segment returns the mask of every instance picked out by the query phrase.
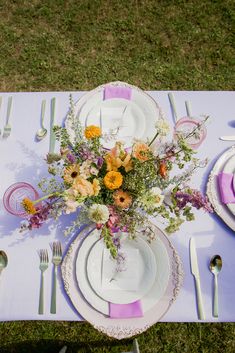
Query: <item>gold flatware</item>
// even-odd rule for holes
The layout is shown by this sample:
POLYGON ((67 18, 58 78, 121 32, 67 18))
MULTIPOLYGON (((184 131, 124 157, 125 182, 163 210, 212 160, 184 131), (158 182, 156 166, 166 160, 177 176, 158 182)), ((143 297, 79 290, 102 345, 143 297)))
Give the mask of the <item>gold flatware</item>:
POLYGON ((8 263, 8 258, 6 253, 2 250, 0 250, 0 275, 2 271, 7 267, 8 263))

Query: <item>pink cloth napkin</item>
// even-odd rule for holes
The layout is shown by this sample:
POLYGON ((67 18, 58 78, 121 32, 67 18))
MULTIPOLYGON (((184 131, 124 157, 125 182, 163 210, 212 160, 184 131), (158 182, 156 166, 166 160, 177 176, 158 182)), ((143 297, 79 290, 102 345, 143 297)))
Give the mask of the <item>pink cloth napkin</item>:
POLYGON ((134 302, 129 304, 119 304, 109 303, 109 312, 110 318, 126 318, 141 317, 143 316, 142 305, 141 307, 141 302, 142 301, 138 300, 134 302))
POLYGON ((218 184, 220 193, 221 201, 222 203, 226 204, 231 203, 235 203, 235 194, 233 186, 233 180, 234 176, 233 174, 221 172, 217 176, 218 184))
POLYGON ((123 87, 107 85, 104 89, 104 100, 110 99, 113 98, 123 98, 129 100, 131 100, 131 95, 132 91, 130 87, 123 87))

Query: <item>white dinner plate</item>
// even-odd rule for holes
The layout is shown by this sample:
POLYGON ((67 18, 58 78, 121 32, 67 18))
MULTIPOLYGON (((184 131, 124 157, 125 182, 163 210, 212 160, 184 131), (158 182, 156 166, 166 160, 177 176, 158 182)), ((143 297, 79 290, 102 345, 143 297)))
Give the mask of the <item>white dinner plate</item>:
MULTIPOLYGON (((235 155, 233 155, 233 156, 229 158, 225 164, 223 171, 224 173, 235 174, 235 155)), ((235 215, 235 204, 233 203, 228 203, 226 205, 232 214, 235 215)), ((235 186, 235 178, 233 178, 233 189, 235 186)))
POLYGON ((79 287, 75 272, 77 257, 81 245, 85 238, 91 236, 94 229, 94 225, 91 225, 82 230, 70 245, 64 256, 61 268, 62 277, 65 290, 73 305, 76 310, 83 318, 89 322, 98 330, 113 338, 120 339, 131 337, 147 330, 152 325, 159 321, 169 309, 177 297, 180 291, 184 277, 182 263, 174 247, 167 236, 158 228, 154 226, 156 234, 166 249, 170 265, 169 276, 166 288, 163 295, 155 302, 151 309, 145 312, 143 317, 135 318, 121 319, 119 318, 115 319, 101 313, 95 309, 90 304, 84 297, 79 287))
MULTIPOLYGON (((112 282, 112 273, 106 282, 110 282, 110 286, 103 286, 104 279, 102 276, 105 270, 103 267, 105 244, 103 239, 99 240, 93 247, 88 255, 87 264, 87 275, 91 286, 96 293, 104 300, 117 304, 128 304, 140 299, 149 291, 153 284, 156 274, 156 263, 154 255, 148 243, 139 237, 134 240, 130 239, 124 234, 125 238, 121 242, 121 247, 120 251, 126 255, 127 267, 125 271, 119 272, 114 275, 114 279, 112 282), (131 251, 136 251, 136 263, 133 261, 130 263, 128 258, 131 251), (130 281, 130 286, 126 287, 130 281), (131 270, 133 271, 132 276, 131 275, 131 270)), ((111 260, 107 265, 112 266, 111 260)))
MULTIPOLYGON (((123 102, 131 107, 125 111, 123 122, 124 127, 119 129, 117 136, 110 134, 108 139, 106 135, 102 143, 105 148, 112 148, 117 137, 125 142, 125 147, 130 147, 131 138, 137 137, 144 140, 148 139, 152 139, 155 134, 156 129, 155 128, 156 121, 163 116, 162 110, 152 97, 142 90, 135 86, 122 82, 117 81, 102 85, 84 94, 75 104, 75 112, 74 117, 68 115, 65 121, 65 126, 69 134, 72 143, 74 143, 76 139, 76 123, 79 119, 84 127, 86 125, 86 121, 90 124, 100 123, 100 106, 102 108, 101 113, 106 114, 106 104, 108 105, 108 109, 112 108, 113 104, 113 114, 119 117, 119 118, 110 116, 110 120, 114 120, 114 133, 116 129, 115 125, 120 118, 120 114, 123 106, 123 102), (131 96, 131 100, 121 99, 116 98, 103 100, 104 94, 104 90, 107 85, 110 86, 131 88, 132 92, 131 96), (92 114, 96 115, 95 116, 93 121, 92 114), (133 135, 130 137, 125 137, 125 136, 133 135), (128 130, 128 135, 125 134, 128 130), (104 103, 110 101, 111 103, 104 103)), ((106 127, 108 128, 109 124, 105 118, 104 119, 106 127)))
MULTIPOLYGON (((170 272, 170 265, 169 256, 166 247, 160 238, 156 236, 156 239, 151 242, 150 246, 154 254, 156 263, 156 273, 154 283, 150 290, 145 294, 141 300, 142 309, 144 313, 151 309, 156 303, 164 294, 169 280, 170 272)), ((89 252, 94 244, 100 239, 99 232, 95 230, 86 237, 82 243, 79 249, 76 261, 76 276, 78 285, 82 293, 87 301, 97 310, 105 315, 109 315, 109 303, 98 296, 95 292, 91 287, 88 280, 86 268, 87 266, 87 259, 89 252)), ((143 240, 146 241, 146 239, 143 235, 143 240)))
POLYGON ((224 171, 224 168, 228 160, 235 155, 235 146, 232 146, 232 147, 225 151, 217 160, 215 164, 210 173, 207 185, 207 195, 214 209, 218 216, 220 216, 223 221, 233 230, 235 230, 235 218, 234 216, 225 204, 221 203, 220 193, 219 190, 217 177, 220 172, 224 171))

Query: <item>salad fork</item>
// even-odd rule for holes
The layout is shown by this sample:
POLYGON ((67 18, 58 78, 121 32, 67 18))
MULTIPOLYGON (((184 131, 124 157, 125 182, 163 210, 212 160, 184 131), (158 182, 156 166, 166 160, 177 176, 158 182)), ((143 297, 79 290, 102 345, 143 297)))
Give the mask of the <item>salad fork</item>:
POLYGON ((62 247, 60 242, 53 242, 52 249, 53 253, 52 262, 54 264, 53 275, 52 291, 51 304, 50 312, 53 314, 57 313, 56 312, 56 296, 57 278, 57 269, 60 264, 61 264, 62 260, 62 247))
POLYGON ((41 249, 39 253, 40 259, 40 264, 39 268, 41 272, 41 282, 40 289, 39 306, 38 313, 41 314, 43 314, 44 310, 44 273, 48 267, 49 260, 48 258, 48 254, 47 250, 43 249, 41 249))
POLYGON ((12 97, 11 95, 8 99, 7 112, 6 123, 4 127, 3 134, 3 138, 6 138, 10 136, 11 130, 11 125, 9 123, 10 114, 11 110, 12 102, 12 97))

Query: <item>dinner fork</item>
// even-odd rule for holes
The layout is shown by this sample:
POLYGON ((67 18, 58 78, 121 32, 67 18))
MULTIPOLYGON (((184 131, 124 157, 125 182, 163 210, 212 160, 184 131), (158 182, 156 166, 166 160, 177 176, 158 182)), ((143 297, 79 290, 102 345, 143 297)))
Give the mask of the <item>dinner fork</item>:
POLYGON ((53 242, 52 249, 53 253, 52 262, 54 264, 53 275, 52 292, 51 301, 51 305, 50 312, 53 314, 57 313, 56 312, 56 296, 57 278, 57 269, 60 264, 61 264, 62 260, 62 247, 60 242, 53 242))
POLYGON ((4 127, 3 134, 3 138, 6 138, 10 136, 11 130, 11 125, 9 123, 10 114, 11 110, 12 102, 12 97, 11 95, 8 99, 7 111, 6 122, 5 126, 4 127))
POLYGON ((39 253, 40 259, 40 263, 39 268, 41 272, 41 282, 40 289, 39 304, 38 314, 43 314, 44 310, 44 273, 48 267, 49 260, 48 258, 48 254, 47 250, 43 249, 41 249, 39 253))

